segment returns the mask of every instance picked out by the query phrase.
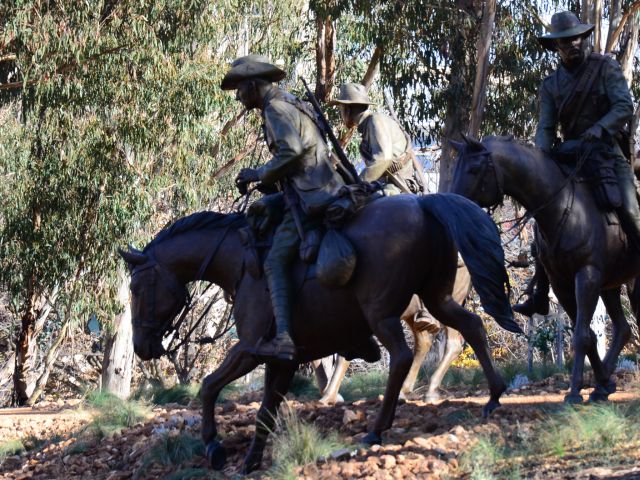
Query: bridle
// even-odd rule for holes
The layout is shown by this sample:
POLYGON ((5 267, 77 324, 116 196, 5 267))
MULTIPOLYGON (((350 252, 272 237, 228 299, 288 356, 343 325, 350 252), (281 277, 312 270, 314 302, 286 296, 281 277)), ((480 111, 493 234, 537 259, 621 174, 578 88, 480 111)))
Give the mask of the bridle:
MULTIPOLYGON (((195 303, 193 298, 185 284, 180 282, 177 277, 165 266, 157 261, 153 255, 149 255, 150 261, 133 269, 131 273, 131 278, 143 271, 152 270, 151 279, 147 286, 151 288, 151 294, 146 297, 146 312, 150 312, 150 319, 155 318, 157 276, 165 282, 168 289, 178 301, 174 312, 168 315, 167 319, 159 328, 154 320, 134 319, 132 326, 151 330, 151 336, 161 342, 163 338, 177 332, 195 303), (180 313, 177 322, 172 321, 180 313)), ((171 356, 183 345, 188 342, 190 337, 209 311, 210 305, 200 316, 196 323, 189 331, 182 340, 178 339, 178 335, 174 336, 164 353, 171 356), (176 346, 172 345, 175 340, 179 340, 176 346)), ((209 253, 200 267, 194 281, 202 280, 203 275, 224 241, 231 226, 227 226, 216 245, 209 253)))
POLYGON ((469 159, 479 158, 479 164, 480 170, 468 194, 469 198, 479 198, 478 194, 487 192, 489 179, 488 174, 492 174, 495 185, 495 193, 491 197, 490 206, 488 209, 490 215, 501 204, 504 197, 504 178, 502 173, 496 166, 489 150, 485 149, 477 152, 463 154, 465 165, 469 159))

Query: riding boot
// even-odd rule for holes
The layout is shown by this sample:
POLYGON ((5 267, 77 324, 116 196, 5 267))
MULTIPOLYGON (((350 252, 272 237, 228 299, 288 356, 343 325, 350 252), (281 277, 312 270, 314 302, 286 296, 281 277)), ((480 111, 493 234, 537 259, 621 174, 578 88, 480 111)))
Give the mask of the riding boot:
POLYGON ((630 167, 622 179, 618 174, 619 185, 622 201, 622 206, 617 211, 622 227, 628 238, 630 244, 640 253, 640 209, 638 205, 634 183, 630 167))
POLYGON ((441 326, 439 322, 431 315, 425 307, 422 299, 419 299, 419 307, 418 311, 414 314, 414 325, 417 331, 421 332, 426 331, 431 334, 435 335, 441 330, 441 326))
POLYGON ((283 361, 291 361, 295 358, 296 352, 296 348, 291 336, 291 327, 290 323, 291 315, 291 310, 288 281, 277 275, 267 275, 271 299, 275 320, 276 333, 274 338, 268 341, 261 342, 255 349, 255 354, 260 358, 273 358, 283 361))
POLYGON ((544 269, 537 256, 535 256, 535 271, 534 275, 526 289, 526 293, 529 297, 523 302, 513 306, 513 311, 529 317, 536 313, 543 315, 548 315, 549 311, 549 291, 550 289, 549 280, 544 269))

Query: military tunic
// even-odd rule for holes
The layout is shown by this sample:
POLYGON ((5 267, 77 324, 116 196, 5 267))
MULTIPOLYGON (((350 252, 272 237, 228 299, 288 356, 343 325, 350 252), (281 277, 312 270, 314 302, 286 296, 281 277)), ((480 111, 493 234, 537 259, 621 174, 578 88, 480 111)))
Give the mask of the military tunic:
POLYGON ((307 215, 319 212, 330 203, 333 197, 344 183, 342 179, 334 168, 330 160, 327 146, 319 128, 313 120, 315 116, 308 106, 292 95, 274 87, 265 97, 263 115, 266 140, 273 158, 257 170, 259 178, 264 184, 272 184, 281 180, 287 179, 299 197, 302 209, 307 215))
MULTIPOLYGON (((586 61, 573 72, 562 65, 542 82, 540 89, 539 110, 539 120, 535 138, 536 146, 547 152, 551 151, 554 145, 558 124, 561 128, 564 141, 573 141, 567 148, 574 146, 582 133, 596 124, 601 126, 612 140, 633 116, 633 104, 627 83, 617 62, 613 58, 592 53, 586 61), (578 117, 573 132, 565 131, 568 127, 566 118, 558 118, 560 107, 564 99, 572 93, 574 86, 589 62, 600 61, 604 62, 587 98, 579 112, 569 112, 578 117)), ((612 154, 623 155, 618 145, 614 142, 612 154)))
POLYGON ((394 165, 399 168, 395 173, 396 178, 405 183, 409 190, 415 189, 414 169, 410 142, 398 124, 391 118, 384 114, 365 111, 359 120, 358 130, 362 137, 360 150, 365 166, 360 175, 361 179, 368 182, 381 181, 385 186, 384 190, 388 194, 401 193, 400 189, 393 184, 387 171, 394 165))

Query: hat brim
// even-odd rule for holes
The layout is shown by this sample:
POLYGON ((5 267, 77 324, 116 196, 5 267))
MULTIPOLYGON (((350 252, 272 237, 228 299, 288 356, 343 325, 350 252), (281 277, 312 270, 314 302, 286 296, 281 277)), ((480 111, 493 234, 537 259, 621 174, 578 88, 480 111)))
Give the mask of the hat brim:
POLYGON ((359 100, 345 100, 335 99, 328 102, 327 103, 328 106, 343 105, 350 105, 354 104, 363 105, 376 105, 376 103, 375 102, 359 100))
POLYGON ((540 44, 545 48, 549 50, 556 50, 555 40, 562 38, 585 37, 591 34, 595 27, 595 25, 589 24, 580 24, 572 28, 559 32, 546 34, 537 38, 540 44))
POLYGON ((231 68, 224 77, 221 83, 221 90, 232 90, 237 89, 240 82, 254 78, 260 78, 272 82, 276 82, 280 81, 286 77, 286 72, 275 66, 268 63, 253 62, 248 64, 244 64, 231 68))

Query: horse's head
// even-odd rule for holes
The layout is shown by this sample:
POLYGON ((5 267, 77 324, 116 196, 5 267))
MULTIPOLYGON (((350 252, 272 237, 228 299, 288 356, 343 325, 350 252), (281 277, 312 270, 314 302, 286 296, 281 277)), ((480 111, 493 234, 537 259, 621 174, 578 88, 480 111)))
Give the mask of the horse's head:
POLYGON ((481 142, 463 135, 464 142, 450 142, 458 154, 450 191, 464 196, 474 201, 482 207, 491 207, 501 203, 503 196, 503 188, 502 175, 492 159, 491 152, 481 142))
POLYGON ((152 256, 137 250, 132 249, 129 251, 119 250, 120 254, 127 263, 131 273, 131 281, 130 285, 134 351, 143 361, 158 358, 164 353, 162 341, 164 335, 172 326, 172 321, 188 301, 188 292, 184 284, 180 283, 176 276, 164 266, 158 263, 152 256))

